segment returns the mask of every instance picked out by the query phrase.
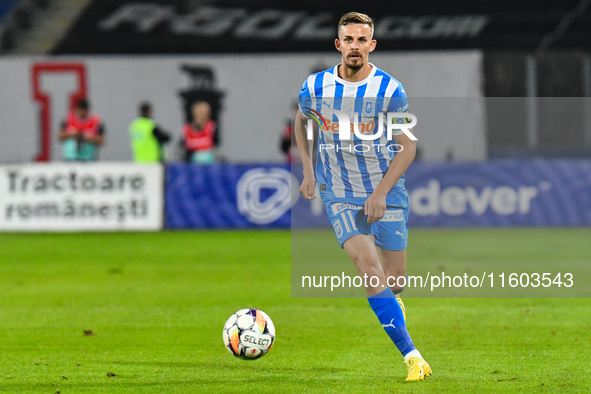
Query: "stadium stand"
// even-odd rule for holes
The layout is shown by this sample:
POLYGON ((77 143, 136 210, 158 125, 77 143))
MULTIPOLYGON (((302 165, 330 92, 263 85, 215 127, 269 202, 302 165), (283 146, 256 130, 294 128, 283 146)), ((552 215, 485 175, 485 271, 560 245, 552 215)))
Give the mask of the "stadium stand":
MULTIPOLYGON (((484 96, 525 98, 515 104, 514 111, 535 110, 539 125, 547 125, 547 131, 542 127, 536 134, 524 124, 515 130, 496 125, 504 108, 488 107, 488 127, 487 142, 489 158, 524 157, 587 157, 591 155, 591 126, 587 125, 563 131, 561 142, 556 146, 553 131, 561 108, 545 108, 543 99, 527 101, 526 97, 591 97, 591 9, 589 0, 502 0, 478 2, 459 0, 449 4, 434 0, 420 0, 388 6, 365 3, 361 9, 376 18, 375 35, 379 42, 379 51, 452 50, 481 50, 483 54, 484 96)), ((133 0, 6 0, 0 9, 0 32, 3 52, 13 54, 32 54, 51 53, 57 55, 245 53, 258 53, 331 52, 335 23, 343 12, 359 8, 358 2, 349 0, 301 1, 296 8, 281 1, 216 0, 206 2, 187 0, 147 0, 140 3, 133 0), (34 24, 34 9, 48 6, 61 12, 46 13, 43 23, 34 24), (28 34, 28 44, 21 38, 31 25, 28 34)), ((588 124, 591 117, 586 107, 565 105, 570 110, 569 117, 578 117, 588 124)))
POLYGON ((46 8, 50 0, 4 0, 0 6, 0 51, 10 49, 14 46, 16 37, 21 31, 25 31, 31 28, 33 16, 36 8, 46 8))
POLYGON ((14 31, 16 27, 13 18, 9 17, 9 14, 16 4, 18 0, 8 0, 0 4, 0 51, 11 47, 13 43, 14 31))
POLYGON ((8 0, 1 3, 0 4, 0 21, 1 21, 17 2, 19 0, 8 0))
POLYGON ((21 55, 35 55, 47 53, 56 45, 79 15, 80 11, 88 5, 88 0, 6 0, 0 7, 0 54, 21 55))
MULTIPOLYGON (((541 0, 534 2, 522 0, 470 1, 455 1, 449 4, 433 0, 421 0, 391 5, 363 4, 363 11, 374 16, 376 21, 375 34, 381 51, 481 49, 484 54, 484 95, 488 97, 589 97, 591 93, 591 29, 591 2, 586 0, 541 0)), ((257 53, 332 52, 331 38, 334 34, 334 25, 343 12, 360 8, 358 2, 346 0, 317 2, 305 1, 299 3, 297 9, 280 1, 221 0, 205 3, 185 0, 157 1, 138 3, 131 0, 93 0, 61 42, 51 52, 55 54, 237 53, 257 53)), ((515 157, 587 157, 591 155, 591 125, 566 130, 558 147, 554 140, 555 111, 570 110, 569 117, 590 118, 584 107, 576 108, 564 103, 564 108, 547 111, 542 100, 528 101, 524 99, 515 105, 514 111, 533 110, 541 125, 547 125, 548 130, 540 129, 536 136, 526 125, 515 130, 497 125, 501 109, 489 108, 489 130, 495 130, 487 135, 488 154, 490 158, 515 157)))
POLYGON ((538 49, 578 48, 588 50, 591 46, 589 1, 583 0, 538 0, 534 2, 525 0, 468 1, 441 2, 436 0, 423 0, 386 5, 379 2, 367 2, 361 5, 352 0, 302 1, 295 6, 281 1, 218 0, 206 2, 182 0, 136 2, 132 0, 93 0, 66 37, 52 52, 58 54, 89 53, 148 53, 309 52, 331 51, 335 24, 343 13, 358 8, 376 19, 375 36, 380 42, 380 50, 460 49, 475 48, 490 50, 517 50, 532 51, 538 49), (195 40, 201 36, 208 40, 195 40))

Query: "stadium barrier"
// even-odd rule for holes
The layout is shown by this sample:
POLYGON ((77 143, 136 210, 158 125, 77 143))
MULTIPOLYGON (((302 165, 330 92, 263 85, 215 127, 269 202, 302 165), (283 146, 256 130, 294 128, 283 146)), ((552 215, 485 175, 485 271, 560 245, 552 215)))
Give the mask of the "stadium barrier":
POLYGON ((505 226, 580 226, 591 225, 591 160, 497 160, 484 162, 466 163, 412 164, 407 173, 406 182, 409 193, 410 209, 409 222, 411 226, 436 227, 505 226))
POLYGON ((55 163, 53 164, 32 164, 0 166, 0 230, 9 231, 128 231, 135 230, 148 231, 161 230, 163 226, 163 165, 137 165, 130 163, 101 163, 77 164, 55 163))
POLYGON ((241 228, 264 227, 290 227, 291 190, 292 176, 288 166, 275 165, 269 164, 255 165, 216 164, 209 166, 197 166, 185 164, 174 164, 166 166, 165 214, 165 227, 173 229, 192 228, 241 228))
MULTIPOLYGON (((338 60, 337 52, 325 54, 268 54, 167 56, 94 56, 51 58, 12 56, 0 57, 0 76, 9 75, 11 83, 1 82, 0 128, 0 162, 5 163, 22 163, 30 161, 56 161, 62 158, 61 143, 57 137, 63 121, 72 103, 82 96, 89 98, 91 110, 100 116, 106 131, 105 143, 100 148, 100 160, 125 162, 132 160, 128 129, 137 114, 139 104, 146 100, 151 102, 157 124, 171 134, 172 142, 163 149, 170 161, 181 161, 184 153, 178 148, 184 124, 191 119, 190 108, 195 101, 206 100, 212 106, 212 118, 218 122, 221 143, 217 153, 231 161, 244 163, 281 162, 285 157, 277 145, 291 112, 292 100, 299 94, 303 82, 312 70, 322 64, 327 68, 338 60), (246 78, 235 70, 254 68, 259 71, 246 78)), ((412 86, 413 97, 422 99, 411 107, 421 119, 421 158, 430 161, 440 161, 451 154, 456 160, 481 160, 486 158, 484 101, 476 98, 482 95, 482 54, 476 50, 443 53, 384 53, 371 55, 375 64, 383 64, 384 70, 404 78, 405 85, 412 86)))
MULTIPOLYGON (((521 226, 580 226, 591 225, 591 160, 500 160, 496 161, 464 163, 413 163, 407 172, 406 184, 409 194, 410 208, 409 225, 421 227, 521 226)), ((291 173, 287 166, 259 165, 225 165, 198 167, 183 165, 167 166, 166 195, 166 228, 220 228, 287 227, 298 228, 329 227, 328 218, 320 200, 306 201, 297 192, 302 172, 301 168, 293 167, 291 173)))
MULTIPOLYGON (((153 165, 136 165, 131 163, 57 164, 4 165, 0 167, 0 231, 113 231, 214 228, 329 228, 329 222, 320 198, 307 202, 298 192, 302 168, 270 164, 215 164, 211 166, 196 166, 187 164, 153 165)), ((407 172, 406 181, 410 204, 409 225, 420 227, 523 226, 591 226, 591 160, 500 160, 485 162, 461 163, 413 163, 407 172)))

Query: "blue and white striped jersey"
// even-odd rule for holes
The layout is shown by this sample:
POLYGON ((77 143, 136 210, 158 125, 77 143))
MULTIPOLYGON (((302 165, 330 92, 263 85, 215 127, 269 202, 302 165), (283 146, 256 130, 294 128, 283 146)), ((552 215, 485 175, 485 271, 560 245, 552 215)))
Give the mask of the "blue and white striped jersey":
MULTIPOLYGON (((361 134, 375 134, 378 126, 378 115, 390 112, 408 112, 408 100, 403 87, 398 81, 372 64, 372 70, 367 78, 358 82, 348 82, 338 77, 337 66, 309 76, 303 85, 299 97, 299 105, 304 115, 321 114, 320 128, 315 171, 321 195, 324 201, 339 201, 362 205, 385 175, 396 153, 395 140, 388 141, 385 130, 378 140, 363 140, 354 135, 351 124, 351 140, 340 140, 338 130, 338 118, 327 111, 338 110, 345 112, 353 123, 355 113, 361 134)), ((387 196, 386 203, 391 206, 406 207, 408 199, 404 185, 403 175, 387 196)), ((394 135, 402 134, 402 130, 395 130, 394 135)), ((403 123, 402 119, 394 122, 403 123)))

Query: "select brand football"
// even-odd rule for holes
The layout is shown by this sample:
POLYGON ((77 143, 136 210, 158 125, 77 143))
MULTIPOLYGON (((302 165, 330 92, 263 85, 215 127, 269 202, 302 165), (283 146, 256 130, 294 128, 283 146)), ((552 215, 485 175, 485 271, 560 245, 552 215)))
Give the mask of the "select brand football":
POLYGON ((275 338, 275 328, 273 323, 269 316, 261 310, 255 309, 242 309, 231 315, 226 322, 223 329, 223 340, 226 347, 233 355, 239 358, 250 360, 259 358, 267 354, 273 345, 275 338))

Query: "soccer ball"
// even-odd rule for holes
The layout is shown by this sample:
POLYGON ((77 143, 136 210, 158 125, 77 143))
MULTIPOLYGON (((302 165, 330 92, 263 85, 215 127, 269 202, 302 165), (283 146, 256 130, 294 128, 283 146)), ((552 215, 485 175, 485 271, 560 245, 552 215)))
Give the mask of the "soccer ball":
POLYGON ((265 355, 271 348, 275 339, 275 328, 273 323, 269 316, 261 310, 255 309, 241 309, 232 315, 227 321, 223 329, 223 340, 226 347, 233 355, 239 358, 250 360, 259 358, 265 355))

